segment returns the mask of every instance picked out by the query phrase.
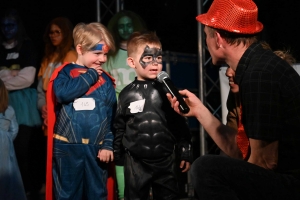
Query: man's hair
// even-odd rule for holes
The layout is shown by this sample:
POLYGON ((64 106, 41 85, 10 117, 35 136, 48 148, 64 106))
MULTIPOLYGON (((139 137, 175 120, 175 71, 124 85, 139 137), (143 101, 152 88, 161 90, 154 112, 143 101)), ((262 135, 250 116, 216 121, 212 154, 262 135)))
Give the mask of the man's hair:
POLYGON ((258 34, 241 34, 225 31, 226 30, 217 29, 207 26, 208 30, 208 32, 210 35, 210 37, 213 37, 214 33, 217 32, 221 35, 222 39, 223 37, 227 43, 231 45, 238 45, 242 43, 243 45, 247 45, 248 46, 252 44, 253 43, 258 41, 258 34))
POLYGON ((135 53, 139 46, 147 44, 155 44, 161 47, 162 46, 160 41, 155 32, 147 31, 143 32, 136 32, 132 33, 127 42, 127 52, 128 56, 132 56, 135 53))
POLYGON ((0 113, 4 113, 7 108, 9 103, 8 98, 8 92, 4 83, 0 78, 0 98, 1 96, 0 100, 1 98, 0 105, 0 113))
POLYGON ((75 48, 79 43, 80 45, 81 43, 83 52, 88 51, 89 51, 95 47, 99 42, 104 41, 104 43, 108 46, 110 50, 114 51, 115 50, 115 46, 114 41, 112 36, 106 27, 102 24, 97 22, 93 22, 93 23, 86 24, 84 23, 80 23, 76 25, 73 31, 74 44, 75 48))

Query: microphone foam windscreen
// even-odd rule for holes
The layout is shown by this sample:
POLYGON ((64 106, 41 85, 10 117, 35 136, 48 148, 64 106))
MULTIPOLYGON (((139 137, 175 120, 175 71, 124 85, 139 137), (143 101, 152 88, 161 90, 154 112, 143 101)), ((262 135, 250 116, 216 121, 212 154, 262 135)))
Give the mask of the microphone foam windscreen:
POLYGON ((158 81, 162 82, 165 78, 169 78, 169 76, 165 71, 161 71, 157 76, 158 81))

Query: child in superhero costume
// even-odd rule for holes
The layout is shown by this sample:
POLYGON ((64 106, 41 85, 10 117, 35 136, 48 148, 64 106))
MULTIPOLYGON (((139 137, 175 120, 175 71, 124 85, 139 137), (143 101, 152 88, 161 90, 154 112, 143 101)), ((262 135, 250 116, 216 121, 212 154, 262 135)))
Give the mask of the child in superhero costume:
MULTIPOLYGON (((78 56, 76 63, 72 63, 66 64, 55 70, 51 78, 48 88, 47 96, 48 118, 48 148, 46 200, 59 199, 89 199, 110 200, 115 199, 115 189, 113 181, 107 179, 109 175, 108 172, 109 165, 107 164, 113 160, 113 146, 112 121, 114 116, 116 104, 116 98, 114 86, 114 79, 109 76, 106 72, 102 70, 101 66, 106 60, 109 49, 114 50, 114 43, 112 37, 106 28, 101 23, 92 23, 88 24, 80 23, 74 28, 73 34, 74 42, 78 56)), ((110 168, 114 169, 114 165, 110 168)))
POLYGON ((191 159, 191 135, 185 118, 174 112, 166 95, 166 89, 163 84, 156 80, 157 75, 162 69, 162 53, 161 44, 155 33, 149 32, 134 32, 130 37, 127 44, 128 57, 127 62, 129 66, 135 69, 137 76, 134 81, 124 88, 119 95, 117 111, 114 123, 115 132, 114 149, 114 154, 116 162, 124 157, 125 195, 125 200, 134 199, 148 199, 150 186, 152 187, 153 199, 178 199, 178 184, 175 171, 177 166, 175 166, 175 149, 179 148, 180 154, 180 167, 184 173, 189 170, 191 159), (125 153, 121 151, 125 148, 125 153))

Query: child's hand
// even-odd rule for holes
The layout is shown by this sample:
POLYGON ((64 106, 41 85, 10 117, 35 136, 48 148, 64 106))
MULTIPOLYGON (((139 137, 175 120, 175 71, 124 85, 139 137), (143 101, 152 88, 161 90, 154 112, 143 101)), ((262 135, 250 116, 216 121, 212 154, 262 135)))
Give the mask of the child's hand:
POLYGON ((182 168, 180 169, 185 168, 181 171, 183 172, 187 172, 190 168, 190 163, 184 160, 182 160, 180 164, 180 168, 182 168))
POLYGON ((107 162, 113 161, 114 157, 113 159, 113 152, 109 150, 103 149, 102 149, 98 151, 98 155, 97 157, 101 160, 99 161, 104 162, 109 163, 107 162))
POLYGON ((91 68, 95 69, 99 75, 99 76, 103 73, 102 69, 103 70, 101 66, 92 66, 91 68))

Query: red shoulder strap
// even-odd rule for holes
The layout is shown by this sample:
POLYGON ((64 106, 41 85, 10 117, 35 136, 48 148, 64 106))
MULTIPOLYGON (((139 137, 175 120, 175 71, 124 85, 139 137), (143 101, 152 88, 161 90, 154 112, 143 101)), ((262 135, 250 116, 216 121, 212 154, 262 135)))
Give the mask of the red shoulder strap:
POLYGON ((115 79, 115 78, 112 77, 109 73, 104 70, 103 71, 108 77, 109 75, 109 77, 112 81, 115 89, 116 86, 115 79))

